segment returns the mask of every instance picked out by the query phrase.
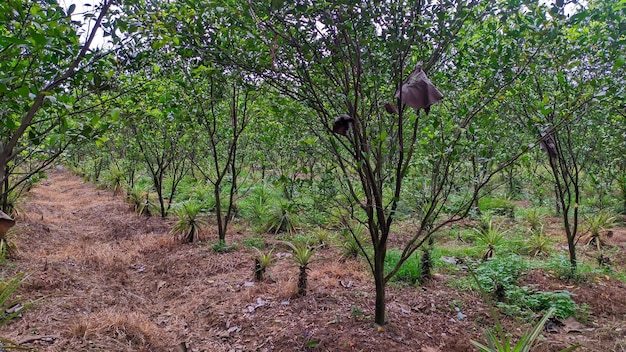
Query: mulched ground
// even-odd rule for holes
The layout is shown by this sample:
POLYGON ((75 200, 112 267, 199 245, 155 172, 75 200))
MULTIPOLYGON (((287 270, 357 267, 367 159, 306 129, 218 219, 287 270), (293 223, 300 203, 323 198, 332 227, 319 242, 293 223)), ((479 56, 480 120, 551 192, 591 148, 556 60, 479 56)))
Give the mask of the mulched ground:
MULTIPOLYGON (((210 251, 217 234, 205 234, 206 243, 181 244, 168 234, 172 221, 135 215, 122 199, 105 190, 100 190, 65 171, 53 171, 24 200, 17 230, 20 256, 8 265, 8 273, 26 271, 29 276, 19 292, 21 300, 37 300, 20 318, 0 329, 0 335, 40 351, 422 351, 471 351, 469 339, 482 339, 483 328, 492 324, 487 309, 477 293, 455 290, 449 286, 452 276, 442 274, 420 287, 390 286, 387 293, 388 323, 382 332, 372 324, 374 309, 374 288, 368 269, 362 262, 340 258, 338 250, 332 248, 320 249, 316 255, 320 260, 311 264, 308 295, 296 298, 297 269, 284 252, 277 248, 279 258, 269 270, 269 279, 259 283, 252 280, 254 251, 241 243, 252 234, 236 223, 226 240, 240 245, 230 253, 218 254, 210 251), (456 308, 468 317, 459 321, 456 308)), ((538 351, 552 351, 580 342, 580 351, 626 351, 626 288, 623 282, 602 275, 581 283, 563 282, 542 271, 532 271, 523 280, 544 289, 569 289, 577 303, 589 305, 589 316, 580 332, 547 333, 538 351)), ((518 337, 528 327, 508 317, 504 323, 518 337)), ((624 232, 616 231, 610 242, 624 254, 624 232)), ((266 242, 273 243, 271 236, 266 236, 266 242)))

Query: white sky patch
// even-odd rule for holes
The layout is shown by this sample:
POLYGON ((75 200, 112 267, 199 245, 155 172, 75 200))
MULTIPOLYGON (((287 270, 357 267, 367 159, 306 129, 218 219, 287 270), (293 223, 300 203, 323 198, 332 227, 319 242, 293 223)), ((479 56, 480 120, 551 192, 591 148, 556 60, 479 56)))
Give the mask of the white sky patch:
MULTIPOLYGON (((95 20, 99 14, 98 8, 100 8, 101 2, 100 0, 58 0, 60 5, 67 10, 69 9, 71 5, 75 5, 76 7, 71 16, 73 21, 78 21, 83 23, 82 27, 79 31, 81 38, 81 42, 84 42, 91 31, 93 27, 95 20), (88 20, 83 17, 87 14, 93 14, 94 17, 88 20)), ((102 48, 108 45, 103 35, 103 29, 99 28, 90 46, 91 49, 102 48)))
MULTIPOLYGON (((574 14, 580 11, 581 8, 586 8, 588 4, 588 0, 575 0, 573 1, 565 1, 564 11, 565 15, 569 16, 574 14)), ((555 0, 539 0, 540 5, 541 4, 553 5, 555 4, 555 0)))

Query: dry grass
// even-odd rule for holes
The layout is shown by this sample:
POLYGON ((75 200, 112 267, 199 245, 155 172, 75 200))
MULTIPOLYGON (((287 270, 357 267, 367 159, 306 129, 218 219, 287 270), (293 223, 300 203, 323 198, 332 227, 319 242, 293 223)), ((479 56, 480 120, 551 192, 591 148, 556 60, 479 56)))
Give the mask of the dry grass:
MULTIPOLYGON (((205 243, 179 244, 169 234, 171 220, 134 215, 120 198, 87 184, 71 174, 56 171, 49 174, 49 179, 33 190, 23 208, 29 218, 17 225, 19 245, 22 251, 12 270, 28 271, 29 277, 20 291, 21 299, 40 299, 23 317, 0 329, 0 335, 16 341, 28 341, 25 346, 42 351, 172 351, 183 342, 193 351, 306 351, 308 341, 319 340, 317 351, 407 351, 467 351, 469 338, 480 338, 485 324, 489 324, 488 312, 476 294, 450 289, 446 276, 438 276, 419 289, 390 285, 387 291, 389 323, 383 333, 372 328, 375 295, 371 275, 362 260, 340 260, 340 250, 331 247, 318 250, 313 258, 322 260, 311 263, 307 297, 296 298, 298 267, 283 255, 268 269, 267 281, 253 283, 254 251, 241 244, 248 234, 238 223, 227 235, 228 243, 240 243, 232 253, 216 254, 211 249, 217 234, 208 234, 205 243), (468 317, 463 321, 450 322, 456 313, 450 304, 453 300, 460 303, 468 317), (32 339, 32 336, 55 336, 51 339, 32 339)), ((589 292, 584 301, 603 296, 614 308, 592 306, 607 315, 605 321, 623 322, 626 301, 623 297, 623 287, 612 281, 585 288, 589 292)), ((604 346, 620 346, 625 339, 608 330, 597 336, 604 346)), ((272 236, 266 236, 265 242, 274 243, 272 236)))
POLYGON ((89 340, 102 336, 110 336, 122 346, 134 351, 148 351, 166 348, 161 342, 171 339, 171 335, 159 328, 146 316, 136 312, 122 313, 109 309, 104 311, 78 318, 69 328, 69 337, 85 340, 89 340))

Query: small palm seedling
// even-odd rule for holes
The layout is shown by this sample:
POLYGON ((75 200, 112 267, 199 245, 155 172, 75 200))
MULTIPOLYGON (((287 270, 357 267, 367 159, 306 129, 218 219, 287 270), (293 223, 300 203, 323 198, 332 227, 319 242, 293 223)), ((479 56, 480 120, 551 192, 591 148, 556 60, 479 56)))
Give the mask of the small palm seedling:
POLYGON ((483 218, 479 227, 474 230, 474 240, 479 243, 484 245, 488 248, 483 256, 483 261, 493 257, 496 248, 500 243, 504 239, 506 231, 499 228, 499 226, 495 225, 493 219, 489 216, 483 218))
POLYGON ((341 247, 344 257, 356 259, 361 252, 361 247, 360 249, 359 243, 363 243, 362 238, 363 240, 365 232, 365 228, 362 224, 358 224, 355 226, 350 226, 346 225, 341 234, 342 240, 341 247))
POLYGON ((297 225, 297 206, 295 202, 281 200, 276 204, 268 204, 265 208, 265 210, 261 217, 261 221, 262 223, 261 228, 263 232, 276 234, 281 232, 285 232, 290 235, 294 233, 297 225))
POLYGON ((308 242, 296 242, 294 243, 285 241, 284 243, 292 250, 292 260, 299 266, 298 291, 298 296, 304 296, 306 295, 309 265, 311 262, 311 257, 315 254, 316 247, 309 247, 308 242))
POLYGON ((543 222, 545 218, 544 212, 540 208, 536 208, 527 208, 521 216, 523 220, 529 227, 531 231, 536 231, 543 227, 543 222))
POLYGON ((273 255, 273 249, 266 253, 262 252, 262 251, 255 247, 257 253, 254 259, 255 260, 254 275, 256 281, 263 281, 267 268, 274 262, 275 258, 273 255))
POLYGON ((530 254, 535 257, 541 254, 547 254, 550 248, 551 241, 549 237, 545 235, 543 225, 541 227, 535 230, 530 230, 530 235, 525 242, 526 248, 530 254))
POLYGON ((588 234, 585 236, 586 240, 585 241, 587 245, 595 245, 598 250, 605 244, 600 235, 604 232, 608 231, 614 226, 618 216, 607 210, 603 210, 592 216, 586 216, 585 219, 588 234))
POLYGON ((169 233, 175 236, 181 235, 182 241, 189 243, 193 242, 198 236, 203 226, 207 225, 206 221, 200 217, 202 208, 202 203, 196 202, 187 202, 174 209, 174 212, 178 219, 169 233))
POLYGON ((115 164, 110 164, 109 169, 109 173, 107 178, 109 183, 113 190, 113 195, 116 196, 121 192, 122 188, 122 183, 124 174, 121 168, 115 164))
POLYGON ((134 186, 134 187, 127 191, 127 196, 126 198, 127 202, 131 204, 132 209, 136 214, 150 216, 152 215, 152 210, 155 206, 149 195, 149 192, 146 191, 138 186, 134 186))

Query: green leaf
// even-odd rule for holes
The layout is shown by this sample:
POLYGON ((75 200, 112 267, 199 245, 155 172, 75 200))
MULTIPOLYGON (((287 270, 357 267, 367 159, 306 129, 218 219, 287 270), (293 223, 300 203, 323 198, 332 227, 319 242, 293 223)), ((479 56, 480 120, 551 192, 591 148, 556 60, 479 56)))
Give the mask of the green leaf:
POLYGON ((32 36, 33 40, 34 40, 36 45, 41 46, 45 46, 43 45, 47 44, 48 40, 45 35, 38 33, 33 33, 32 36))
POLYGON ((111 118, 113 122, 117 122, 120 116, 120 109, 118 108, 116 108, 111 110, 111 118))
POLYGON ((306 344, 305 347, 310 348, 314 348, 319 344, 320 340, 316 339, 311 339, 313 340, 309 340, 306 344))
POLYGON ((26 86, 21 86, 17 91, 20 96, 24 98, 29 98, 30 94, 29 88, 26 86))
POLYGON ((27 41, 19 38, 10 37, 0 36, 0 45, 4 46, 8 46, 10 44, 27 45, 31 44, 27 41))
POLYGON ((614 72, 618 70, 625 64, 626 60, 625 56, 621 55, 623 56, 618 57, 615 62, 612 70, 614 71, 614 72))
POLYGON ((62 135, 60 134, 54 134, 49 137, 49 144, 52 145, 56 144, 60 139, 62 135))

